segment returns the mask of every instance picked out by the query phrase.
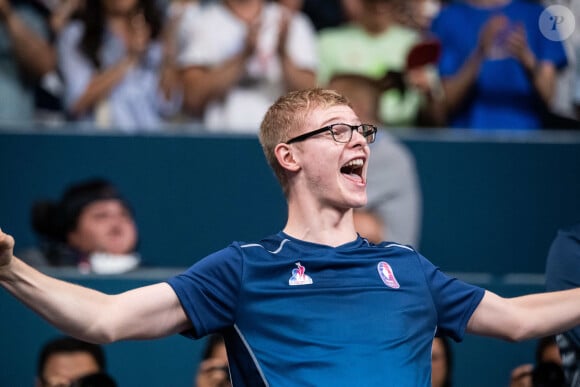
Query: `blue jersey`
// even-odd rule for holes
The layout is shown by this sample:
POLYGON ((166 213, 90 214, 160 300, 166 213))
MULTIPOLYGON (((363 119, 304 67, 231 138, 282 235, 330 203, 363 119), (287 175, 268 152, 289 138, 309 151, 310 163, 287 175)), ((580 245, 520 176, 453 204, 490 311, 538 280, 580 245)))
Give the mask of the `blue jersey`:
POLYGON ((169 280, 193 326, 191 337, 199 337, 218 331, 225 335, 233 386, 385 386, 430 386, 431 344, 436 330, 457 340, 462 340, 468 320, 483 297, 484 290, 445 275, 436 267, 410 247, 384 242, 376 246, 361 238, 337 247, 300 241, 281 232, 256 243, 248 244, 236 243, 201 260, 185 272, 169 280))

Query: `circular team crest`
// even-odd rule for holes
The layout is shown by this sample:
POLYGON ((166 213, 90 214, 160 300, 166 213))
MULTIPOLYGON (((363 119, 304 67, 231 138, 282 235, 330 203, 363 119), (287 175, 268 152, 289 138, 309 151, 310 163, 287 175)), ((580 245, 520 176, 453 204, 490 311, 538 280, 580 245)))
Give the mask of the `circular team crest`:
POLYGON ((394 289, 401 288, 397 280, 391 267, 388 263, 382 261, 378 263, 377 268, 380 277, 385 284, 386 285, 394 289))

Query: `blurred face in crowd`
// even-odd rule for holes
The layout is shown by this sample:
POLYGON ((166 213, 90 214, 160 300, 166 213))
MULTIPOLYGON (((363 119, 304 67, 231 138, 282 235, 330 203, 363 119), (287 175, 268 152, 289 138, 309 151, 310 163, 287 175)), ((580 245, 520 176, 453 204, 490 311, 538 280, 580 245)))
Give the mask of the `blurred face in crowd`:
POLYGON ((447 357, 445 352, 445 348, 442 342, 442 339, 436 337, 433 341, 432 350, 432 371, 431 378, 433 387, 438 387, 443 386, 445 381, 447 377, 448 370, 447 357))
POLYGON ((544 362, 552 362, 561 365, 562 363, 561 354, 560 356, 559 348, 555 342, 554 343, 550 345, 545 348, 544 349, 541 355, 541 361, 544 362))
POLYGON ((115 199, 107 199, 95 201, 85 206, 79 216, 76 229, 69 233, 67 241, 73 247, 84 253, 102 252, 112 254, 125 254, 132 253, 136 247, 137 239, 137 229, 131 213, 125 206, 121 200, 115 199))
POLYGON ((55 353, 49 356, 42 373, 42 380, 37 383, 37 387, 60 387, 67 386, 80 377, 100 371, 100 367, 91 354, 79 351, 77 352, 65 352, 55 353))

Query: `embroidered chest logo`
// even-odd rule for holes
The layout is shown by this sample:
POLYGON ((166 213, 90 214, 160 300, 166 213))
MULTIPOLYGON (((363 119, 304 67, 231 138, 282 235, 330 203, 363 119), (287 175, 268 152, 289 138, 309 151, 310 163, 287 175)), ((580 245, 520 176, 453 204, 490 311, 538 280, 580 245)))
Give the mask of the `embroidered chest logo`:
POLYGON ((377 269, 381 279, 386 285, 394 289, 401 288, 395 276, 391 267, 387 262, 381 262, 377 264, 377 269))
POLYGON ((305 285, 312 284, 313 282, 312 278, 306 274, 305 275, 305 270, 306 270, 304 266, 302 266, 300 262, 296 262, 296 266, 298 267, 292 270, 292 275, 289 280, 289 285, 293 286, 296 285, 305 285))

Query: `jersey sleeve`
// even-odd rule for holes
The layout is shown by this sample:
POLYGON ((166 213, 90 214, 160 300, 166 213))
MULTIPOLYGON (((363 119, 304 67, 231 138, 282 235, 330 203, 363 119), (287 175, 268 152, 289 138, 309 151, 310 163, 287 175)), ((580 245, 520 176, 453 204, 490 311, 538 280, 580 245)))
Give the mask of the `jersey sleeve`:
POLYGON ((421 255, 419 255, 424 274, 432 295, 437 314, 437 327, 438 333, 448 336, 457 341, 461 341, 464 336, 468 321, 484 296, 485 290, 480 287, 463 282, 456 278, 447 275, 421 255))
POLYGON ((188 337, 199 338, 234 324, 236 308, 241 283, 242 261, 242 255, 238 246, 233 244, 228 247, 212 254, 197 262, 186 271, 171 278, 167 281, 176 293, 185 311, 193 326, 192 331, 182 333, 188 337))

